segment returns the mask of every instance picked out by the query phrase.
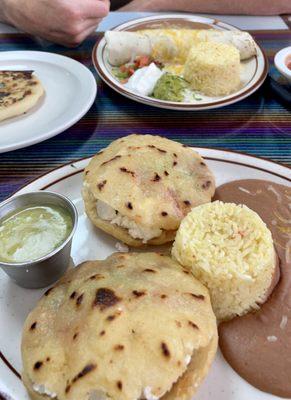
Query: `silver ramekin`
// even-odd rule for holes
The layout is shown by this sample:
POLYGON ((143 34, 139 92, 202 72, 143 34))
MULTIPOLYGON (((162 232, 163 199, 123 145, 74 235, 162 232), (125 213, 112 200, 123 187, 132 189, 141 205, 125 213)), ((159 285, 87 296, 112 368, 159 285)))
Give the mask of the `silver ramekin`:
POLYGON ((12 197, 0 204, 0 220, 13 211, 20 208, 32 206, 42 206, 47 205, 56 206, 60 206, 66 209, 69 213, 72 219, 73 226, 71 232, 64 242, 58 247, 48 254, 31 262, 18 262, 12 263, 0 261, 0 266, 9 277, 18 285, 27 288, 42 288, 52 284, 61 277, 69 266, 72 239, 77 226, 78 216, 77 211, 73 203, 65 196, 51 192, 45 191, 38 191, 12 197))

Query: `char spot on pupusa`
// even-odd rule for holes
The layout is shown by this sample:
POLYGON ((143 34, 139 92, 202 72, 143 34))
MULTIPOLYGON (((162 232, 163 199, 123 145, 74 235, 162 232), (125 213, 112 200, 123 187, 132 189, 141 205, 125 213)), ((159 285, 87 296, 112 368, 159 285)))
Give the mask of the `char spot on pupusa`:
POLYGON ((174 161, 172 165, 173 165, 173 167, 177 165, 177 161, 174 161))
POLYGON ((92 371, 96 369, 98 365, 91 363, 89 364, 88 364, 72 379, 72 383, 74 383, 78 380, 82 378, 92 371))
POLYGON ((36 370, 38 370, 42 367, 43 363, 42 361, 37 361, 34 365, 33 369, 36 370))
POLYGON ((189 293, 190 297, 191 296, 195 299, 200 300, 204 300, 205 298, 205 296, 203 295, 198 295, 193 293, 189 293))
POLYGON ((133 206, 131 202, 127 202, 126 205, 127 208, 131 210, 133 210, 133 206))
POLYGON ((208 189, 211 185, 211 181, 209 180, 207 181, 201 185, 203 189, 208 189))
MULTIPOLYGON (((121 155, 116 155, 116 156, 102 163, 101 166, 103 166, 117 159, 121 158, 121 155)), ((98 154, 100 154, 99 152, 98 154)))
POLYGON ((73 291, 70 296, 70 299, 74 299, 77 294, 75 291, 73 291))
POLYGON ((78 296, 76 300, 76 305, 79 306, 80 306, 83 300, 84 294, 82 294, 78 296))
POLYGON ((107 180, 103 180, 103 181, 98 183, 97 186, 99 190, 99 191, 103 191, 102 190, 106 184, 107 182, 107 180))
POLYGON ((49 288, 44 294, 44 296, 48 296, 53 289, 53 287, 49 288))
POLYGON ((184 200, 183 202, 186 206, 190 206, 191 204, 192 203, 188 200, 184 200))
POLYGON ((161 214, 164 218, 166 216, 169 214, 165 211, 162 211, 161 214))
POLYGON ((166 343, 164 342, 162 342, 161 345, 162 352, 163 354, 166 358, 170 358, 170 351, 166 343))
POLYGON ((143 270, 143 272, 152 273, 156 273, 158 272, 154 270, 149 268, 147 268, 143 270))
POLYGON ((153 145, 148 145, 147 147, 158 150, 159 152, 163 153, 167 153, 167 151, 157 147, 153 145))
POLYGON ((161 180, 161 178, 158 173, 155 173, 154 178, 152 180, 153 182, 157 182, 161 180))
POLYGON ((96 369, 97 368, 97 364, 89 363, 91 364, 88 364, 73 378, 71 383, 70 384, 68 380, 67 383, 67 385, 65 391, 66 395, 71 389, 71 387, 73 383, 77 382, 77 381, 96 369))
POLYGON ((135 297, 141 297, 147 294, 145 293, 147 292, 143 291, 133 290, 132 293, 135 297))
POLYGON ((98 288, 96 292, 95 298, 93 302, 93 306, 98 306, 101 310, 101 311, 106 309, 115 305, 122 300, 121 299, 121 298, 116 295, 114 291, 108 288, 98 288))
POLYGON ((100 274, 99 274, 95 274, 91 276, 87 279, 92 280, 98 280, 106 278, 102 275, 100 274))
POLYGON ((117 381, 117 386, 120 391, 122 390, 123 385, 121 381, 117 381))
POLYGON ((190 326, 195 329, 199 329, 199 327, 193 322, 189 320, 188 322, 189 326, 190 326))
POLYGON ((135 175, 136 174, 132 171, 131 171, 124 167, 120 167, 120 169, 119 167, 120 171, 131 175, 133 178, 135 175))
POLYGON ((35 322, 30 326, 30 330, 35 330, 36 326, 37 326, 37 322, 35 322))
POLYGON ((125 347, 123 346, 125 345, 119 344, 117 345, 115 345, 114 348, 115 351, 123 351, 125 347))

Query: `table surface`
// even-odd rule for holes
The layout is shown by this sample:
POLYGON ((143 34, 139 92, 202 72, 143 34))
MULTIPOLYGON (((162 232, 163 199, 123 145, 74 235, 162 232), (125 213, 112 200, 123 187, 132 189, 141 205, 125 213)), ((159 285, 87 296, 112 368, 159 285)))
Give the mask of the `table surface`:
MULTIPOLYGON (((220 109, 195 112, 181 112, 158 109, 133 102, 116 93, 104 84, 93 70, 91 59, 92 48, 100 33, 93 35, 76 49, 68 49, 43 41, 22 33, 18 33, 12 28, 0 24, 0 51, 21 50, 33 50, 48 51, 69 56, 81 62, 93 71, 96 77, 98 88, 96 101, 85 117, 71 128, 59 135, 42 143, 26 148, 0 155, 0 200, 3 200, 25 184, 46 172, 67 162, 91 155, 117 138, 134 132, 144 134, 148 133, 162 135, 189 145, 233 150, 267 158, 291 166, 291 119, 290 106, 282 101, 280 97, 273 92, 269 78, 257 92, 241 102, 220 109)), ((291 44, 291 31, 283 20, 279 17, 216 16, 221 20, 232 24, 242 29, 249 30, 265 51, 270 63, 269 75, 287 88, 287 83, 274 68, 273 61, 274 55, 278 50, 291 44)), ((115 13, 110 14, 99 27, 99 31, 103 31, 127 20, 146 15, 149 13, 115 13)), ((0 135, 5 134, 0 127, 0 135)))

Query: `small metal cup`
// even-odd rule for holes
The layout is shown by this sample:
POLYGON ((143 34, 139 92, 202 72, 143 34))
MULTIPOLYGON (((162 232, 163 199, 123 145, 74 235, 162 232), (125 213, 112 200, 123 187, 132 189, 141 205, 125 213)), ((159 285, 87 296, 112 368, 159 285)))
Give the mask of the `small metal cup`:
POLYGON ((77 211, 74 205, 69 199, 62 195, 46 191, 39 191, 15 196, 3 202, 0 206, 0 220, 10 213, 20 208, 24 208, 34 206, 58 206, 62 207, 68 211, 72 219, 73 227, 69 235, 61 245, 48 254, 38 259, 28 262, 18 262, 12 263, 0 261, 0 266, 9 277, 18 285, 27 288, 42 288, 52 284, 60 278, 65 272, 69 265, 72 240, 77 225, 78 217, 77 211))

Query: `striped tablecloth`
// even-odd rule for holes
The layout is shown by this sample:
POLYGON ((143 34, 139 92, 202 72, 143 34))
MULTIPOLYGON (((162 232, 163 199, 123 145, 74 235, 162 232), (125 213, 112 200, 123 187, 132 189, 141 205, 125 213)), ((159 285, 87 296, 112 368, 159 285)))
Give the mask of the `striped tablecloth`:
MULTIPOLYGON (((260 90, 243 101, 221 109, 196 112, 181 112, 158 109, 136 103, 117 94, 99 80, 96 74, 98 86, 98 94, 95 102, 91 109, 81 121, 63 133, 38 145, 0 155, 0 200, 3 200, 23 185, 51 169, 73 160, 93 154, 116 138, 135 132, 143 134, 148 133, 162 135, 189 145, 234 150, 268 158, 286 164, 291 164, 291 118, 290 107, 283 103, 272 90, 268 79, 260 90)), ((71 57, 81 62, 93 71, 91 60, 91 50, 99 34, 92 36, 81 46, 76 49, 68 49, 55 45, 44 45, 27 35, 22 34, 2 35, 0 37, 0 51, 15 50, 40 50, 54 52, 71 57)), ((267 53, 270 63, 270 75, 286 86, 286 81, 280 78, 273 65, 273 57, 278 50, 291 44, 291 30, 257 31, 251 32, 267 53)))

